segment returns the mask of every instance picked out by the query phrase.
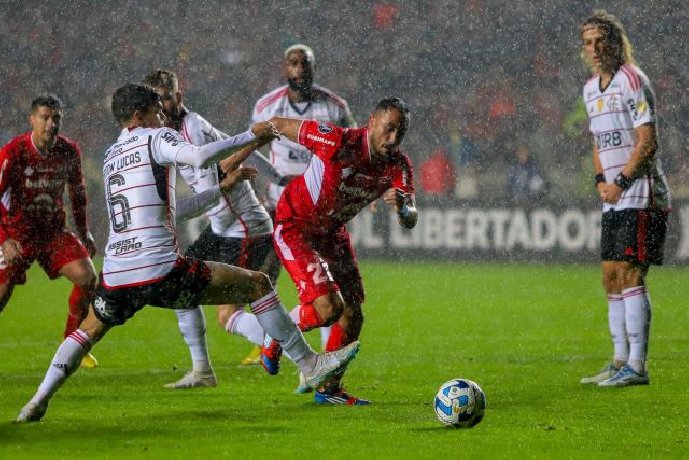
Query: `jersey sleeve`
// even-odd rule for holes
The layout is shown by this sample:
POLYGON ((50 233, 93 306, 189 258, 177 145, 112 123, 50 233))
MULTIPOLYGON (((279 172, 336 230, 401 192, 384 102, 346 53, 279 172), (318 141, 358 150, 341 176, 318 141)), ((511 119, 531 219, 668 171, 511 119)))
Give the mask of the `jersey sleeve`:
POLYGON ((313 154, 324 160, 329 160, 342 144, 342 139, 343 129, 328 122, 320 122, 312 120, 304 120, 301 124, 298 137, 298 143, 313 152, 313 154))
POLYGON ((655 103, 653 93, 647 80, 640 75, 628 70, 630 74, 624 89, 624 101, 634 128, 637 128, 642 125, 656 122, 655 109, 655 103))
POLYGON ((184 140, 180 134, 176 131, 168 128, 160 128, 156 133, 152 141, 151 150, 152 155, 156 162, 160 164, 175 164, 178 155, 183 151, 193 147, 193 145, 184 140))
POLYGON ((352 114, 346 101, 342 100, 342 104, 339 108, 339 112, 337 120, 338 120, 337 125, 344 128, 356 128, 357 124, 352 114))
POLYGON ((213 127, 208 121, 199 115, 188 118, 187 128, 189 138, 194 145, 199 146, 203 145, 223 139, 227 138, 230 136, 213 127))
MULTIPOLYGON (((0 198, 2 198, 8 190, 12 166, 12 158, 10 146, 6 145, 0 149, 0 198)), ((7 239, 8 235, 2 220, 0 220, 0 244, 4 243, 7 239)))
POLYGON ((88 233, 87 212, 87 197, 85 179, 82 172, 81 161, 81 151, 75 143, 73 151, 74 155, 72 158, 73 165, 69 172, 68 183, 68 188, 75 226, 79 237, 82 237, 88 233))
POLYGON ((411 161, 408 156, 402 155, 400 160, 393 173, 393 187, 401 189, 405 194, 414 194, 415 192, 413 170, 411 161))

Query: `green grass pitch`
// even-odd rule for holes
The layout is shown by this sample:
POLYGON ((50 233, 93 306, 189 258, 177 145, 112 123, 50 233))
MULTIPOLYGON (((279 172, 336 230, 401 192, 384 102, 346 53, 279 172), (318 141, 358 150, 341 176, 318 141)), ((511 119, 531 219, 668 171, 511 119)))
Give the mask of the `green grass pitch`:
MULTIPOLYGON (((229 336, 216 325, 213 307, 207 307, 209 346, 220 384, 214 389, 178 391, 162 389, 163 384, 180 377, 190 362, 172 311, 146 308, 124 326, 115 329, 93 350, 102 367, 77 372, 54 398, 43 422, 22 426, 11 423, 42 378, 62 334, 69 286, 64 280, 49 282, 39 269, 31 269, 28 285, 18 288, 0 319, 0 458, 221 458, 546 458, 622 458, 685 457, 689 451, 689 365, 689 304, 687 300, 688 268, 654 268, 648 278, 654 307, 650 358, 651 386, 607 389, 580 386, 578 379, 602 366, 611 352, 607 329, 607 311, 597 266, 398 264, 361 261, 367 292, 366 317, 360 354, 350 367, 345 383, 352 392, 374 401, 370 407, 322 407, 313 405, 311 397, 291 394, 296 382, 295 367, 286 361, 279 376, 269 376, 260 369, 236 368, 249 347, 242 339, 229 336), (483 422, 473 429, 446 429, 436 421, 431 402, 440 384, 458 376, 477 381, 487 394, 488 406, 483 422)), ((284 273, 278 289, 288 308, 296 303, 293 287, 284 273)), ((308 340, 317 343, 317 334, 311 333, 308 340)))

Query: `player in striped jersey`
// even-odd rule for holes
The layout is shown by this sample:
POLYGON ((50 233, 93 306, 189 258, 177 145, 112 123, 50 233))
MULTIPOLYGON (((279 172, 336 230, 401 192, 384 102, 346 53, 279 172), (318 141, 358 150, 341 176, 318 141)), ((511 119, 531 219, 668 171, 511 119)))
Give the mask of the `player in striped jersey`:
POLYGON ((117 142, 106 151, 103 171, 107 204, 110 214, 110 232, 102 271, 93 304, 86 319, 59 347, 37 392, 18 414, 17 422, 32 422, 42 419, 53 395, 76 369, 82 356, 114 326, 123 324, 146 304, 176 309, 191 309, 200 304, 220 304, 228 302, 250 302, 252 311, 265 331, 272 336, 276 333, 286 352, 309 377, 312 386, 316 386, 337 372, 341 372, 358 350, 358 342, 344 351, 319 355, 312 350, 285 311, 267 275, 220 263, 179 256, 175 232, 175 165, 186 164, 199 168, 206 167, 245 147, 257 147, 271 140, 276 134, 275 126, 268 122, 255 124, 249 131, 199 147, 185 141, 176 131, 163 127, 163 115, 160 95, 148 85, 126 84, 113 94, 112 111, 123 128, 117 142))
POLYGON ((608 299, 608 316, 613 345, 613 361, 596 374, 582 379, 581 383, 616 387, 650 383, 646 366, 651 316, 651 305, 645 278, 650 265, 661 265, 670 203, 669 191, 658 151, 655 98, 648 77, 634 64, 630 43, 619 20, 601 9, 586 20, 580 29, 583 43, 582 56, 595 74, 584 86, 583 95, 590 122, 590 130, 594 137, 593 158, 596 175, 595 185, 603 204, 601 244, 603 283, 608 299))
MULTIPOLYGON (((356 123, 345 100, 327 88, 314 84, 315 55, 311 48, 302 44, 295 44, 285 49, 282 71, 288 83, 271 91, 259 98, 253 109, 251 123, 269 120, 273 117, 280 117, 328 122, 341 127, 356 127, 356 123)), ((308 167, 312 155, 309 150, 283 136, 271 142, 269 157, 276 169, 285 176, 293 177, 302 175, 308 167)), ((278 200, 284 189, 284 185, 270 183, 268 187, 266 206, 273 216, 278 200)), ((323 350, 327 344, 330 328, 321 328, 321 341, 323 350)), ((259 350, 255 350, 255 364, 259 363, 259 350)))
MULTIPOLYGON (((278 271, 272 243, 272 220, 258 199, 248 180, 256 172, 278 183, 284 179, 259 152, 253 151, 243 163, 243 167, 231 172, 225 171, 220 163, 201 169, 188 165, 178 165, 178 172, 196 194, 200 195, 211 189, 215 189, 232 175, 239 175, 238 180, 232 182, 232 189, 222 194, 206 212, 210 224, 187 250, 186 255, 199 259, 216 261, 263 272, 269 275, 271 282, 275 283, 278 271)), ((166 70, 156 70, 146 76, 142 82, 155 88, 162 98, 163 112, 166 117, 166 126, 179 132, 187 142, 199 146, 230 137, 215 128, 201 116, 185 108, 176 73, 166 70)), ((189 310, 176 310, 179 328, 190 350, 192 361, 192 370, 176 382, 170 383, 165 387, 177 389, 210 386, 217 386, 217 380, 210 363, 206 340, 206 323, 202 307, 189 310)), ((221 327, 230 333, 242 335, 257 345, 262 344, 264 332, 252 315, 244 315, 244 305, 217 305, 217 318, 221 327)))

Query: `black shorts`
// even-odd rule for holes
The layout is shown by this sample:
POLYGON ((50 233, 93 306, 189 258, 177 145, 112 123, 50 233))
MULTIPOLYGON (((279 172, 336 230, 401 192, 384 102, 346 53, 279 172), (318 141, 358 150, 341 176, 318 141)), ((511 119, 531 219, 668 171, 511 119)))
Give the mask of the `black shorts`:
POLYGON ((601 227, 601 257, 603 261, 627 261, 639 266, 662 265, 663 260, 664 246, 667 230, 668 211, 644 210, 628 209, 630 210, 613 210, 603 213, 601 227))
POLYGON ((275 255, 272 240, 272 235, 266 235, 248 238, 222 237, 213 232, 209 225, 194 242, 188 248, 185 255, 197 259, 221 262, 235 266, 265 273, 275 283, 279 270, 279 263, 275 255))
POLYGON ((199 305, 201 296, 211 280, 211 270, 203 261, 188 257, 178 259, 171 271, 161 280, 149 284, 131 287, 107 288, 103 285, 102 273, 97 287, 93 304, 95 313, 99 320, 108 325, 120 325, 124 323, 146 305, 172 309, 193 309, 199 305))

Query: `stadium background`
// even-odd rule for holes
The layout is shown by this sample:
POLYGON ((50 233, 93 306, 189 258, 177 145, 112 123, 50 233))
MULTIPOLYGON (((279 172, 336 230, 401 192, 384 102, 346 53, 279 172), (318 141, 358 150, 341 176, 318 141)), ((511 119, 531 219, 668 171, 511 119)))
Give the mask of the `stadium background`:
MULTIPOLYGON (((313 47, 316 54, 316 81, 345 97, 359 123, 365 123, 370 109, 382 96, 402 96, 412 107, 413 121, 404 149, 414 158, 419 184, 418 197, 423 218, 413 236, 388 233, 386 216, 362 216, 352 227, 361 254, 387 257, 478 258, 596 261, 596 202, 591 185, 590 138, 586 131, 586 115, 578 104, 587 72, 579 57, 579 23, 595 7, 604 7, 620 16, 631 38, 637 60, 655 85, 661 121, 661 149, 675 200, 667 257, 672 264, 689 261, 689 216, 686 148, 689 129, 689 78, 684 70, 689 53, 679 38, 687 36, 688 12, 683 1, 609 2, 604 3, 552 1, 510 3, 490 0, 377 2, 317 1, 276 2, 262 1, 95 2, 81 1, 1 2, 0 48, 2 90, 0 94, 0 142, 27 130, 27 112, 31 99, 45 91, 57 93, 67 104, 63 132, 81 143, 88 184, 93 232, 102 244, 108 227, 102 199, 101 155, 119 131, 109 111, 109 96, 125 81, 136 81, 153 68, 162 67, 178 71, 187 105, 228 133, 246 129, 252 105, 262 93, 284 83, 278 69, 284 48, 300 41, 313 47), (549 188, 545 197, 515 204, 506 188, 507 172, 517 146, 524 144, 541 165, 549 188), (443 194, 430 195, 420 185, 420 167, 442 148, 456 174, 443 194)), ((184 227, 193 233, 201 224, 193 222, 184 227)))

